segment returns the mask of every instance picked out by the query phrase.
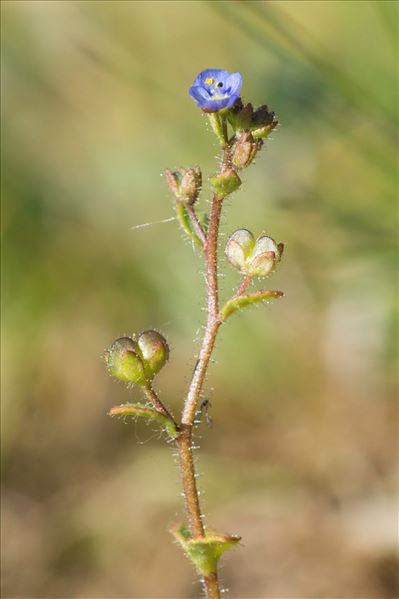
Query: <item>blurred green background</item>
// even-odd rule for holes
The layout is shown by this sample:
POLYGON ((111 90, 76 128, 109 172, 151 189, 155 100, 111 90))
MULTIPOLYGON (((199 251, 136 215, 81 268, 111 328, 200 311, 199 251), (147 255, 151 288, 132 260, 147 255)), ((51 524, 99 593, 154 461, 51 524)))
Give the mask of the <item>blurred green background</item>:
MULTIPOLYGON (((140 396, 108 378, 100 355, 115 337, 155 327, 168 337, 172 359, 157 379, 157 387, 175 414, 179 413, 198 349, 204 317, 204 290, 201 261, 174 223, 155 224, 173 215, 173 203, 160 174, 165 167, 200 164, 206 176, 215 171, 216 142, 187 91, 193 79, 202 68, 218 67, 243 73, 243 99, 275 109, 281 123, 224 213, 222 240, 238 226, 266 232, 287 244, 282 265, 266 284, 285 291, 285 300, 233 317, 222 332, 206 385, 214 426, 198 428, 200 484, 208 523, 217 529, 243 535, 243 546, 223 559, 222 580, 232 599, 397 598, 397 408, 395 397, 397 134, 397 4, 393 2, 186 2, 10 1, 2 3, 3 149, 3 528, 3 597, 49 597, 183 599, 199 595, 189 564, 171 538, 167 527, 182 516, 179 480, 172 452, 151 428, 109 419, 106 414, 111 406, 140 396), (152 226, 136 229, 130 227, 151 222, 152 226)), ((239 282, 235 273, 222 263, 224 297, 239 282)), ((201 206, 207 208, 207 184, 201 206)))

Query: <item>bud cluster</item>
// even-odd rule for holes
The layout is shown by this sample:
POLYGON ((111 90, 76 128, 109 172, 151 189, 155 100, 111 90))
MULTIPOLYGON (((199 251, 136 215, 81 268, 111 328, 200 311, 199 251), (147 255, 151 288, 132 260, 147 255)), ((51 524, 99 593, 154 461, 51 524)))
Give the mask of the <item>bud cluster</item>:
POLYGON ((228 261, 243 274, 252 276, 263 277, 274 271, 281 259, 284 248, 284 244, 275 242, 272 238, 265 235, 258 237, 256 240, 251 232, 246 229, 238 229, 229 238, 225 247, 225 254, 228 261))
POLYGON ((164 337, 159 332, 152 330, 141 333, 137 340, 129 337, 122 337, 114 341, 110 348, 106 353, 105 357, 108 370, 114 377, 122 381, 143 386, 148 385, 156 374, 164 365, 169 357, 169 347, 164 337))
POLYGON ((251 132, 254 139, 267 137, 272 130, 277 126, 278 122, 274 112, 269 111, 267 105, 263 105, 255 109, 251 103, 244 104, 239 97, 229 112, 228 119, 235 131, 240 131, 247 130, 251 132))
POLYGON ((264 142, 262 138, 266 138, 273 129, 277 126, 278 122, 275 116, 274 112, 269 111, 268 107, 264 105, 254 110, 252 103, 244 104, 239 97, 228 113, 228 119, 235 132, 234 143, 232 149, 232 165, 239 170, 248 167, 253 161, 257 153, 262 147, 264 142))
POLYGON ((193 205, 196 201, 200 192, 202 183, 202 174, 199 166, 187 168, 180 167, 174 171, 167 169, 164 172, 167 184, 171 192, 173 193, 177 200, 190 205, 193 205))

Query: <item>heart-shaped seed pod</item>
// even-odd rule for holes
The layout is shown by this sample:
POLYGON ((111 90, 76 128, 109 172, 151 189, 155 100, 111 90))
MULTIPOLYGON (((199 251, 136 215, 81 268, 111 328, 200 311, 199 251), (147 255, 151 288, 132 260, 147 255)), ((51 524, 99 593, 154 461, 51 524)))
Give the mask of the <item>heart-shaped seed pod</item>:
POLYGON ((140 335, 137 342, 144 366, 147 377, 151 380, 156 373, 160 371, 167 361, 169 357, 169 347, 165 338, 159 333, 153 330, 142 332, 140 335))
POLYGON ((261 277, 265 276, 274 271, 281 258, 284 247, 283 243, 277 244, 271 237, 264 235, 255 240, 251 232, 245 229, 239 229, 232 234, 226 243, 225 252, 228 261, 243 274, 252 276, 261 277))
POLYGON ((281 257, 281 253, 277 244, 271 237, 265 236, 260 236, 257 240, 253 251, 246 264, 246 268, 248 273, 254 276, 263 277, 274 271, 281 257))
POLYGON ((128 337, 122 337, 113 342, 110 349, 106 353, 105 358, 108 370, 114 377, 122 381, 142 385, 146 384, 147 380, 143 363, 139 355, 139 351, 137 343, 132 339, 128 337))
POLYGON ((247 259, 250 255, 254 247, 255 243, 254 237, 250 231, 246 229, 239 229, 232 234, 227 241, 225 248, 225 254, 228 261, 236 268, 241 271, 245 268, 245 264, 247 259))

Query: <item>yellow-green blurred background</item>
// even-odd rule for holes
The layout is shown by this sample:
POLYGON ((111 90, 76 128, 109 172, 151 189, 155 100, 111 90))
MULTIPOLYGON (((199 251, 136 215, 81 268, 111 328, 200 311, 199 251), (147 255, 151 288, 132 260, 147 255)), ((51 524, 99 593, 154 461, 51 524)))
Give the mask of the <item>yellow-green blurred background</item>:
MULTIPOLYGON (((3 151, 3 552, 3 597, 184 599, 197 596, 201 589, 179 547, 173 544, 167 527, 183 517, 178 476, 172 450, 150 427, 108 419, 109 407, 141 396, 107 377, 101 355, 116 337, 154 327, 167 336, 172 358, 157 380, 157 388, 174 413, 179 414, 198 349, 204 317, 204 285, 201 261, 173 222, 135 229, 130 227, 173 217, 173 203, 160 174, 165 167, 200 164, 206 177, 214 171, 217 147, 203 117, 186 92, 201 69, 216 66, 243 73, 243 99, 275 109, 281 123, 226 209, 221 238, 242 226, 287 243, 283 263, 266 285, 285 291, 285 300, 233 317, 222 332, 206 385, 214 426, 198 428, 200 484, 208 523, 219 530, 243 535, 243 546, 223 558, 222 579, 231 599, 397 598, 397 411, 395 402, 397 77, 397 4, 393 2, 8 1, 2 3, 3 151)), ((236 274, 222 262, 224 297, 239 282, 236 274)), ((206 184, 200 206, 208 208, 206 184)))

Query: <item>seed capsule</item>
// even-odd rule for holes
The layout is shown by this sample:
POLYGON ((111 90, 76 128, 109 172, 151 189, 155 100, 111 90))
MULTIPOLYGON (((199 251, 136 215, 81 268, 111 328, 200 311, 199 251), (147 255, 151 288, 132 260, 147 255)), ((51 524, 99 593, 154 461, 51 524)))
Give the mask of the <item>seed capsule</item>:
POLYGON ((110 348, 106 354, 106 362, 108 370, 115 378, 122 381, 142 385, 146 383, 146 378, 144 369, 144 365, 138 354, 138 345, 134 340, 128 337, 123 337, 114 341, 110 348))
POLYGON ((169 357, 169 347, 164 337, 158 331, 150 330, 140 334, 137 341, 128 337, 123 337, 116 340, 106 354, 106 362, 109 372, 116 378, 125 382, 141 385, 147 385, 165 364, 169 357))
POLYGON ((283 243, 277 244, 271 237, 264 235, 255 240, 251 232, 245 229, 239 229, 232 234, 226 243, 225 254, 229 262, 242 273, 248 275, 262 277, 274 271, 280 261, 284 247, 283 243))
POLYGON ((246 259, 248 258, 252 251, 255 243, 254 237, 250 231, 246 229, 239 229, 234 232, 227 241, 225 248, 225 254, 228 261, 236 268, 241 271, 242 271, 245 266, 246 259))
POLYGON ((151 379, 156 373, 160 371, 167 361, 169 357, 169 347, 165 338, 159 333, 153 330, 142 332, 138 339, 138 345, 143 361, 147 377, 151 379))

